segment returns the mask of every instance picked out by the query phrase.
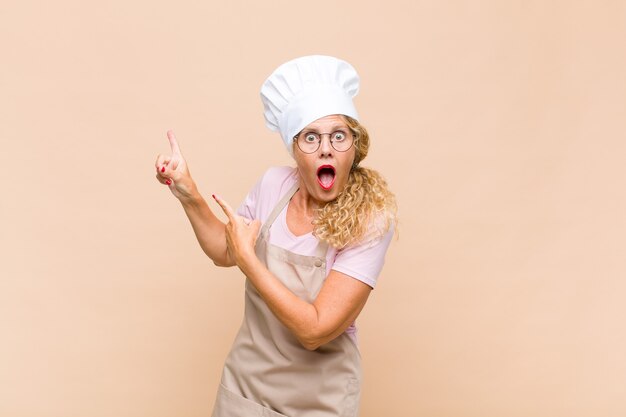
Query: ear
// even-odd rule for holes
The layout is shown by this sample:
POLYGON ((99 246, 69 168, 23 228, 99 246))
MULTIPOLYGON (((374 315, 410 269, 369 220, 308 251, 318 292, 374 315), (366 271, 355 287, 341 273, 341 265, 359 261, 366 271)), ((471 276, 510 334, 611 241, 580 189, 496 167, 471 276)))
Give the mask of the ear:
POLYGON ((359 162, 356 157, 355 158, 351 167, 351 171, 352 171, 358 168, 358 166, 359 162))
MULTIPOLYGON (((354 159, 352 165, 352 170, 358 167, 358 165, 361 161, 362 160, 358 147, 355 146, 355 154, 354 159)), ((356 145, 356 142, 355 143, 356 145)))

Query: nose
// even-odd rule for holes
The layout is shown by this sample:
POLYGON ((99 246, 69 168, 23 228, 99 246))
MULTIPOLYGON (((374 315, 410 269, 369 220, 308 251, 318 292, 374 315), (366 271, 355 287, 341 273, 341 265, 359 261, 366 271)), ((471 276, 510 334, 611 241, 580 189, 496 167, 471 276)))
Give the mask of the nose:
POLYGON ((330 134, 322 134, 324 135, 320 135, 320 149, 319 147, 320 156, 331 156, 333 151, 333 148, 331 144, 331 138, 330 134), (327 138, 327 140, 324 139, 327 138))

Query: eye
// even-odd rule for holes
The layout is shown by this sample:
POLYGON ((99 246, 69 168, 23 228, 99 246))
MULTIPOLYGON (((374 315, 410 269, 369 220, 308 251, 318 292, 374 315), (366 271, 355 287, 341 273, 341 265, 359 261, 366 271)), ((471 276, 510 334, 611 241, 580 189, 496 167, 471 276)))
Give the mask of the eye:
POLYGON ((342 131, 338 131, 333 133, 333 141, 337 142, 341 142, 345 140, 346 139, 346 135, 345 132, 342 131))
POLYGON ((318 139, 316 134, 312 133, 308 133, 304 135, 304 138, 305 142, 310 143, 315 143, 318 139))

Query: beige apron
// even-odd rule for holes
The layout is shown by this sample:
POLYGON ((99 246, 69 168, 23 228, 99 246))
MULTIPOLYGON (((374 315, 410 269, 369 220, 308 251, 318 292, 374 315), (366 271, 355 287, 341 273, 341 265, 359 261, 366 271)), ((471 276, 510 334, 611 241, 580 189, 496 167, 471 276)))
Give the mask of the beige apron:
MULTIPOLYGON (((212 417, 248 417, 253 416, 276 417, 280 416, 303 417, 357 416, 359 403, 361 374, 360 356, 357 348, 346 332, 314 351, 306 350, 295 337, 272 313, 250 281, 246 278, 245 289, 245 311, 242 325, 226 360, 212 417)), ((261 229, 255 248, 257 256, 282 283, 301 299, 311 302, 315 299, 326 277, 326 244, 322 242, 318 245, 315 256, 302 256, 268 243, 268 231, 273 222, 298 189, 297 183, 287 193, 276 206, 261 229)))

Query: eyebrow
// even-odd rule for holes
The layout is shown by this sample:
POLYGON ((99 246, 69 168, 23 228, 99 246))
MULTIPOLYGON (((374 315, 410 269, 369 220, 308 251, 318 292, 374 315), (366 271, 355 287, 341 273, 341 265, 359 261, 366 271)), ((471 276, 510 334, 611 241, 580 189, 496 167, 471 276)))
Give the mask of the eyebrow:
MULTIPOLYGON (((340 130, 350 130, 348 126, 346 125, 335 125, 331 128, 331 132, 334 132, 340 130)), ((302 132, 309 132, 320 133, 320 129, 312 128, 306 128, 302 130, 304 131, 302 132)))

